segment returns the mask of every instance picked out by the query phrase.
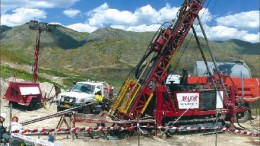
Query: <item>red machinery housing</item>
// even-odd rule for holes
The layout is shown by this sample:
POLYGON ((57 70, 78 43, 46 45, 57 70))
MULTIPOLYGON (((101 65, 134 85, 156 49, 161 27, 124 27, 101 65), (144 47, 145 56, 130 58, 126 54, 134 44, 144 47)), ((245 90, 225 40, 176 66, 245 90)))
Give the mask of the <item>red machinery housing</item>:
MULTIPOLYGON (((172 84, 166 85, 165 82, 168 75, 167 71, 174 57, 189 31, 196 17, 199 20, 198 14, 202 7, 205 1, 203 0, 185 0, 178 13, 177 21, 176 19, 171 23, 164 23, 152 40, 145 54, 135 69, 135 77, 128 77, 121 88, 118 97, 114 102, 109 113, 115 120, 126 119, 137 119, 146 116, 154 118, 156 122, 156 125, 172 125, 177 126, 181 125, 202 124, 210 124, 214 123, 218 124, 222 124, 225 119, 229 119, 233 128, 237 113, 245 113, 248 111, 248 107, 241 102, 241 97, 238 96, 238 88, 237 84, 230 84, 230 81, 226 80, 224 82, 230 86, 216 86, 221 84, 216 80, 213 87, 212 82, 197 82, 200 78, 193 79, 188 77, 187 73, 183 73, 180 84, 172 84), (220 122, 216 123, 219 119, 220 122)), ((206 78, 201 79, 206 81, 206 78)))
POLYGON ((19 103, 20 104, 29 107, 31 111, 32 110, 37 109, 37 106, 40 101, 41 103, 42 97, 42 93, 40 88, 39 83, 30 83, 14 82, 10 82, 9 86, 4 96, 7 100, 15 106, 16 105, 19 103))
MULTIPOLYGON (((223 77, 225 86, 229 87, 233 86, 237 87, 237 92, 236 94, 237 98, 242 99, 242 96, 245 103, 249 103, 254 102, 260 99, 259 80, 260 82, 259 78, 244 78, 242 82, 241 78, 235 77, 230 77, 225 75, 221 76, 223 77), (242 85, 243 84, 245 85, 242 85)), ((208 77, 202 76, 192 76, 188 77, 188 84, 195 84, 206 85, 210 82, 208 77)), ((219 80, 217 77, 216 80, 219 80)))

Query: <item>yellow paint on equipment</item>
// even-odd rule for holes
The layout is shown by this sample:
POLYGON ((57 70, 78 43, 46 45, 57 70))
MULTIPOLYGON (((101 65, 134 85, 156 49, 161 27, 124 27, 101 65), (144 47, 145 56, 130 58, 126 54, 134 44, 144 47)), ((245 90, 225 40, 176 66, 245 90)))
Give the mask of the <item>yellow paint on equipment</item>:
POLYGON ((143 113, 147 107, 153 95, 153 93, 151 93, 151 94, 148 98, 148 99, 143 108, 141 112, 142 115, 143 113))
POLYGON ((111 108, 112 110, 108 113, 112 114, 111 113, 113 114, 116 110, 122 111, 121 109, 125 110, 123 109, 125 108, 123 108, 126 104, 128 100, 127 95, 130 86, 132 82, 136 83, 136 80, 129 78, 125 81, 125 82, 121 89, 118 97, 114 103, 111 108))
POLYGON ((111 109, 115 111, 117 109, 123 98, 123 96, 125 93, 127 89, 127 84, 128 86, 129 79, 127 79, 122 87, 122 88, 117 98, 113 104, 111 108, 111 109))
POLYGON ((166 67, 164 70, 165 71, 166 71, 174 58, 179 48, 180 47, 176 48, 173 54, 166 67))
POLYGON ((134 99, 134 98, 139 90, 141 86, 140 84, 133 80, 132 82, 136 83, 135 84, 134 88, 131 90, 134 90, 136 91, 133 92, 131 92, 133 93, 129 95, 131 95, 130 98, 132 100, 128 100, 126 103, 126 107, 125 105, 126 108, 123 108, 119 111, 126 113, 127 113, 128 110, 131 104, 134 99), (134 89, 137 88, 135 89, 137 90, 134 89))

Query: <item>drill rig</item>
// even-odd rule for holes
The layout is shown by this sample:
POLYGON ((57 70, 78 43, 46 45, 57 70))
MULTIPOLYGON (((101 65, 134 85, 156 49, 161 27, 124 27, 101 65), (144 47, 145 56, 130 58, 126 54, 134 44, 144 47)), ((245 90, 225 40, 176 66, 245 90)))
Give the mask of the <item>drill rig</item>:
POLYGON ((205 126, 209 123, 223 124, 226 116, 229 117, 232 127, 234 123, 236 113, 243 113, 247 111, 247 108, 243 106, 236 106, 240 103, 240 99, 236 97, 236 86, 230 86, 227 88, 224 86, 217 86, 221 79, 213 81, 215 79, 212 74, 210 80, 213 82, 207 82, 207 84, 188 84, 188 72, 184 72, 181 78, 180 84, 172 84, 168 86, 165 82, 168 75, 167 71, 175 55, 182 44, 190 29, 193 28, 193 33, 196 33, 192 23, 197 17, 200 22, 198 14, 202 8, 205 0, 185 0, 178 12, 176 19, 171 22, 167 22, 163 24, 156 33, 148 47, 144 55, 133 71, 129 75, 124 82, 117 97, 111 107, 109 113, 114 120, 135 120, 147 117, 154 119, 157 126, 166 125, 176 126, 185 125, 196 125, 205 126))

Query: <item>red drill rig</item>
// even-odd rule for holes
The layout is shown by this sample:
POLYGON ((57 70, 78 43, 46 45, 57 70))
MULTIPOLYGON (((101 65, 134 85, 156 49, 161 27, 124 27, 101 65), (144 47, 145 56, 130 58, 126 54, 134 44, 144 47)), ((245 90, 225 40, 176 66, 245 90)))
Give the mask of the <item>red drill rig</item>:
MULTIPOLYGON (((134 73, 130 74, 121 88, 117 98, 112 105, 109 112, 112 118, 116 120, 134 120, 146 117, 152 117, 156 122, 155 124, 159 126, 164 125, 178 126, 185 125, 206 126, 214 124, 220 125, 224 123, 225 118, 228 118, 233 126, 236 113, 244 113, 249 109, 241 103, 241 98, 237 96, 237 88, 235 83, 229 86, 218 86, 224 81, 221 77, 216 80, 216 79, 212 73, 210 78, 211 82, 206 82, 205 84, 189 83, 190 79, 186 71, 183 73, 180 84, 174 84, 166 85, 165 82, 168 75, 167 71, 175 55, 182 44, 191 27, 200 47, 193 24, 193 23, 196 18, 200 21, 198 14, 202 8, 205 0, 185 0, 178 12, 178 15, 176 19, 169 23, 164 23, 157 32, 149 45, 145 54, 137 65, 134 73)), ((206 64, 207 62, 205 56, 202 51, 201 53, 206 64)))

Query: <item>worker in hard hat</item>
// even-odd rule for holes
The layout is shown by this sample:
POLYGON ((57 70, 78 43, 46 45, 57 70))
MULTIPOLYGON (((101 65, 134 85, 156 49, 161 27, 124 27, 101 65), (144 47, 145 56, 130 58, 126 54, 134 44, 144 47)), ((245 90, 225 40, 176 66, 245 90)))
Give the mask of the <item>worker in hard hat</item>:
MULTIPOLYGON (((98 87, 98 91, 97 89, 95 96, 95 100, 97 105, 96 106, 95 113, 100 113, 103 107, 103 102, 104 96, 102 94, 100 89, 98 87)), ((100 126, 106 127, 105 126, 105 124, 103 123, 97 123, 98 128, 100 126)))
POLYGON ((1 113, 0 116, 0 137, 1 143, 8 143, 9 141, 9 136, 6 131, 6 127, 3 126, 4 120, 5 122, 6 114, 5 113, 1 113))
POLYGON ((102 94, 100 89, 97 89, 95 96, 95 100, 97 104, 102 104, 104 96, 102 94))
MULTIPOLYGON (((19 118, 17 116, 13 116, 11 120, 12 120, 11 127, 11 131, 21 130, 23 129, 21 124, 17 121, 19 121, 19 118)), ((9 141, 10 146, 13 145, 22 145, 25 141, 19 138, 15 137, 11 137, 9 141)))
POLYGON ((96 90, 95 97, 95 103, 96 101, 95 109, 93 113, 96 114, 100 113, 102 110, 103 106, 103 102, 104 96, 102 94, 100 89, 99 88, 96 90))
POLYGON ((12 119, 11 127, 11 131, 20 130, 22 130, 23 129, 21 124, 17 121, 20 119, 16 116, 13 116, 12 119))

